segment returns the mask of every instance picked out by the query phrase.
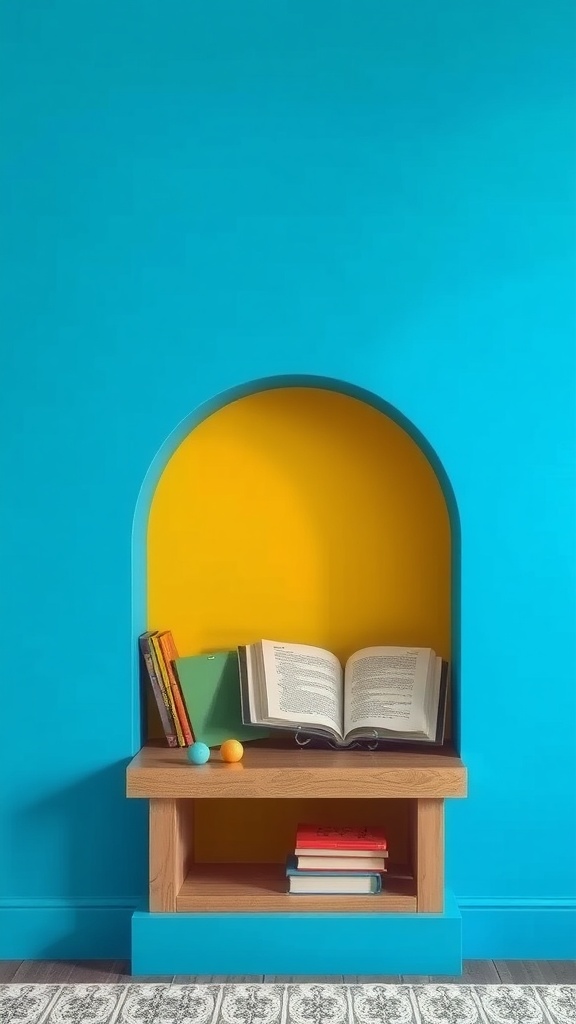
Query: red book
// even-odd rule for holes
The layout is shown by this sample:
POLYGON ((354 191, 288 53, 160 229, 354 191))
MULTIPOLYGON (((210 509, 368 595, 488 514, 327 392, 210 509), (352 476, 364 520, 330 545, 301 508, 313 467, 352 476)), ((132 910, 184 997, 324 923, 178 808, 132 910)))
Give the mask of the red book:
POLYGON ((381 828, 369 827, 348 827, 316 826, 304 824, 298 826, 295 853, 318 850, 327 851, 384 851, 388 848, 385 833, 381 828))

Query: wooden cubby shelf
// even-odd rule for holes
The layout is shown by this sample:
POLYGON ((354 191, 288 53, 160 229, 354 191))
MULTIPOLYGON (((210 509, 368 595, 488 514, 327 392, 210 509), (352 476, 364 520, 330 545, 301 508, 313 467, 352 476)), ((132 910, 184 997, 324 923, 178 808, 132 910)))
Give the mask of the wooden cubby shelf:
POLYGON ((187 876, 176 899, 176 911, 262 913, 270 912, 291 913, 296 911, 318 913, 334 910, 342 912, 415 912, 417 908, 415 882, 413 877, 396 875, 393 871, 386 874, 384 891, 376 896, 292 896, 287 893, 285 873, 281 865, 232 865, 195 865, 187 876))
POLYGON ((191 766, 184 751, 157 746, 145 746, 127 768, 127 796, 150 801, 150 911, 167 913, 442 913, 444 906, 444 799, 466 796, 466 770, 457 754, 448 748, 438 752, 382 752, 310 750, 249 745, 240 764, 223 764, 214 753, 208 765, 191 766), (292 896, 287 893, 283 864, 218 864, 194 863, 194 805, 201 800, 353 800, 400 800, 409 802, 410 812, 408 817, 410 865, 398 868, 392 860, 384 884, 384 891, 376 896, 292 896))

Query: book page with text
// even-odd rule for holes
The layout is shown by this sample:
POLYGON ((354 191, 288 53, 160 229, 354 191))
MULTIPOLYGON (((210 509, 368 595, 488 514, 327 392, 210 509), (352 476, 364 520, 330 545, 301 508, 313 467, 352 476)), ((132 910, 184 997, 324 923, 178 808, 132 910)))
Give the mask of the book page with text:
POLYGON ((327 727, 342 737, 343 719, 343 677, 341 665, 336 657, 328 652, 312 646, 261 641, 264 664, 269 716, 299 725, 327 727))
POLYGON ((348 660, 345 671, 344 708, 345 735, 355 729, 381 728, 402 732, 418 732, 426 729, 425 703, 427 679, 432 657, 431 649, 394 647, 372 647, 356 653, 348 660))

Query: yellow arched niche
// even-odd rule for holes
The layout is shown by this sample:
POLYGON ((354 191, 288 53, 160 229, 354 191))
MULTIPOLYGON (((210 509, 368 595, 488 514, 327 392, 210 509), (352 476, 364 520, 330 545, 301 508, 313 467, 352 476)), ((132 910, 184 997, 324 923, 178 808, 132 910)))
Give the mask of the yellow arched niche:
MULTIPOLYGON (((226 405, 192 430, 168 461, 153 497, 148 526, 148 628, 171 628, 180 654, 227 649, 263 638, 315 644, 328 648, 343 660, 360 647, 375 644, 411 644, 434 647, 444 658, 450 658, 450 527, 445 499, 435 473, 420 448, 402 428, 375 408, 339 392, 314 388, 289 387, 252 394, 226 405)), ((296 801, 284 806, 274 826, 267 807, 265 829, 260 829, 260 804, 242 801, 242 806, 226 801, 213 808, 204 801, 196 827, 198 859, 279 859, 286 853, 286 840, 302 811, 296 801), (234 856, 230 852, 230 835, 234 836, 234 856)), ((405 852, 405 808, 393 800, 400 860, 405 852)), ((333 821, 344 809, 332 801, 330 807, 306 805, 306 815, 333 821)), ((357 808, 357 814, 365 819, 371 808, 357 808)))

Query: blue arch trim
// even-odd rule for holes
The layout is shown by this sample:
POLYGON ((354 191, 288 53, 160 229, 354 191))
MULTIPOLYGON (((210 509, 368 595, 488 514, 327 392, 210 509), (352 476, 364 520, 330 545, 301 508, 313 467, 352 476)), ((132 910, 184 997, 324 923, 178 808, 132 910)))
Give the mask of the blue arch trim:
POLYGON ((139 681, 139 661, 136 638, 146 627, 147 590, 146 557, 147 526, 152 500, 163 471, 170 458, 188 434, 204 420, 230 403, 263 391, 288 388, 309 388, 333 391, 361 401, 387 416, 406 432, 422 451, 435 473, 445 498, 451 529, 451 624, 452 646, 451 657, 453 708, 453 742, 458 751, 460 746, 459 667, 460 663, 461 551, 461 537, 460 518, 455 495, 447 473, 439 457, 425 437, 411 421, 387 401, 367 390, 339 380, 322 376, 290 374, 258 379, 240 384, 219 394, 202 404, 181 420, 159 448, 149 467, 137 498, 132 531, 132 714, 132 754, 142 745, 143 725, 139 681))

